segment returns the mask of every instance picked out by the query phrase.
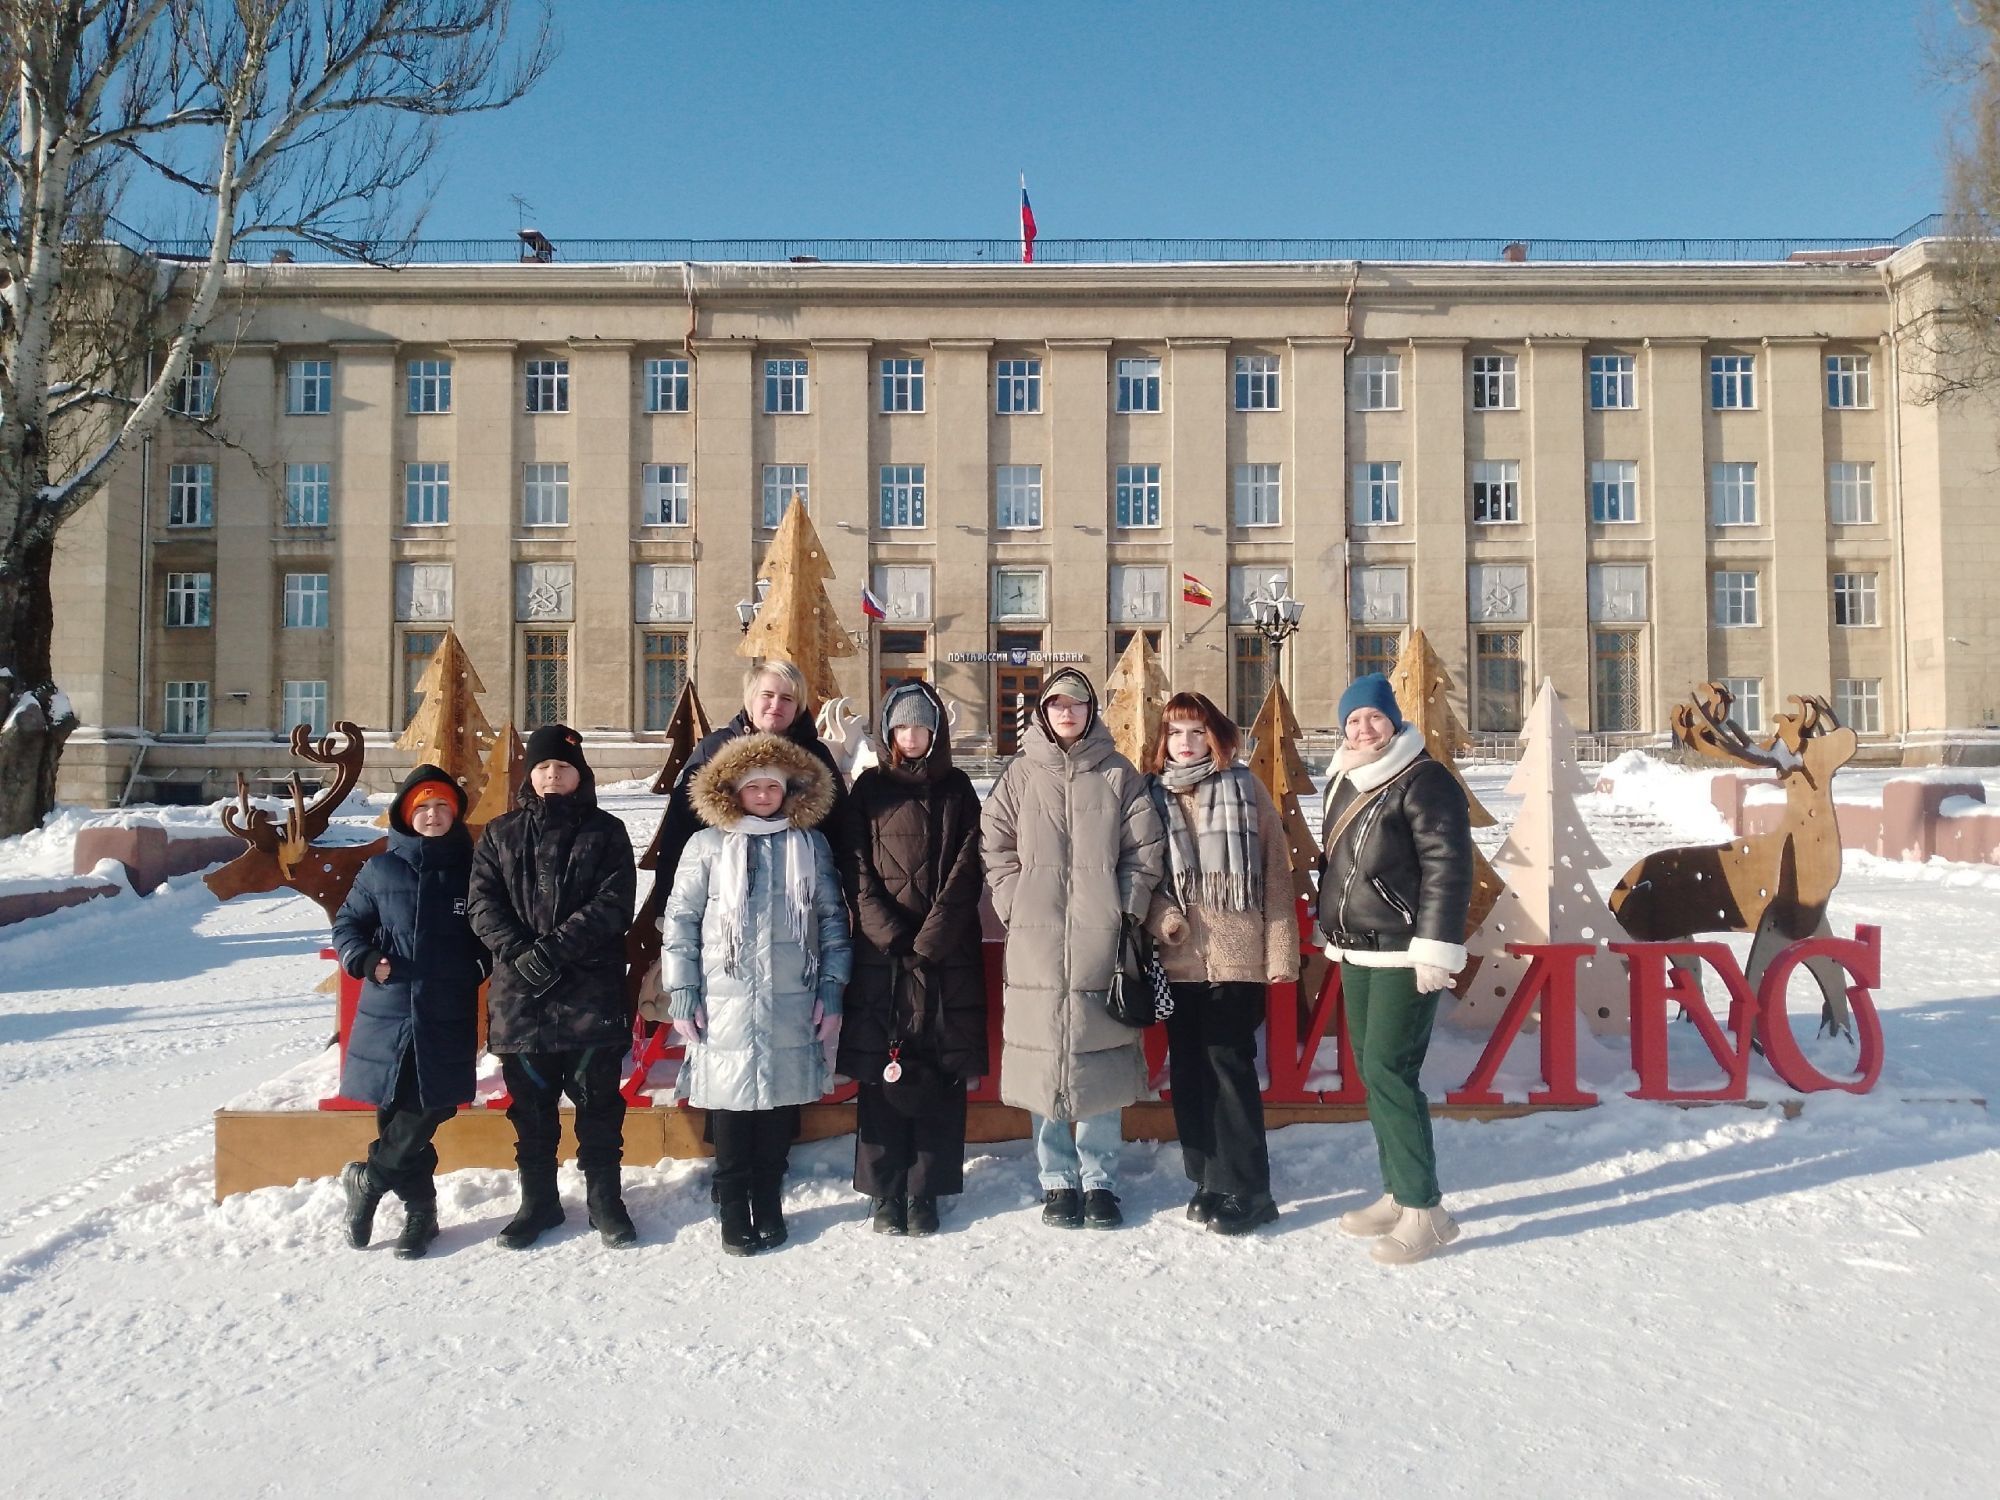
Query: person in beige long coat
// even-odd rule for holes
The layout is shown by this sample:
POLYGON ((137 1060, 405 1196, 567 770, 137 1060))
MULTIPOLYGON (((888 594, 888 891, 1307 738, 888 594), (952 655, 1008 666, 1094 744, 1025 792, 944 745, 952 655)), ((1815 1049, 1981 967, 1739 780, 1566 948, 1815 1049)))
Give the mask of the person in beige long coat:
POLYGON ((1186 1175, 1195 1186, 1186 1215, 1219 1234, 1240 1235, 1276 1219, 1257 1067, 1257 1031, 1266 1018, 1267 986, 1295 979, 1299 971, 1300 933, 1288 834, 1273 798, 1247 767, 1236 762, 1241 732, 1216 704, 1200 693, 1180 693, 1169 701, 1146 762, 1167 835, 1168 873, 1154 897, 1149 926, 1160 939, 1176 1006, 1167 1023, 1173 1107, 1186 1175))
POLYGON ((1147 1095, 1146 1070, 1138 1032, 1112 1019, 1103 1002, 1118 964, 1121 927, 1126 917, 1143 920, 1165 868, 1162 824, 1143 777, 1117 749, 1097 713, 1096 692, 1085 674, 1067 667, 1048 678, 1020 753, 1006 768, 982 811, 982 852, 995 910, 1006 930, 1001 1098, 1032 1113, 1040 1182, 1045 1194, 1043 1222, 1059 1227, 1113 1228, 1122 1221, 1114 1188, 1123 1108, 1147 1095))

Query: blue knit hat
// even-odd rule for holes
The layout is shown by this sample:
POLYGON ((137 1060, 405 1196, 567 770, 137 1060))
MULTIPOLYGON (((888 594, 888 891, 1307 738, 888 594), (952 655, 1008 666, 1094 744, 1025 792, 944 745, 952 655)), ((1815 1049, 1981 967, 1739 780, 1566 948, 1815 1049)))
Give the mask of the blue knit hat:
POLYGON ((1392 687, 1386 677, 1380 673, 1369 673, 1355 680, 1345 691, 1339 700, 1337 723, 1344 728, 1348 718, 1355 710, 1365 707, 1374 708, 1383 714, 1399 732, 1404 726, 1404 721, 1392 687))

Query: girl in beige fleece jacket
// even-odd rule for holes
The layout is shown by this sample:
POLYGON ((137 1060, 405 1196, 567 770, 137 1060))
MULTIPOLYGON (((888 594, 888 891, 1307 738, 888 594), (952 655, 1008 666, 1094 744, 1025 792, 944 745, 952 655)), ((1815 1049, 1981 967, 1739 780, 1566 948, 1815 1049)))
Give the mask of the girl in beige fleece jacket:
POLYGON ((1167 837, 1169 870, 1154 899, 1148 925, 1164 946, 1163 960, 1176 1002, 1168 1026, 1172 1100, 1186 1174, 1195 1187, 1186 1214, 1218 1234, 1239 1235, 1275 1220, 1256 1058, 1258 1028, 1265 1019, 1267 985, 1297 978, 1300 940, 1289 845, 1282 819, 1268 792, 1237 759, 1240 730, 1208 697, 1195 692, 1171 698, 1146 764, 1167 837))

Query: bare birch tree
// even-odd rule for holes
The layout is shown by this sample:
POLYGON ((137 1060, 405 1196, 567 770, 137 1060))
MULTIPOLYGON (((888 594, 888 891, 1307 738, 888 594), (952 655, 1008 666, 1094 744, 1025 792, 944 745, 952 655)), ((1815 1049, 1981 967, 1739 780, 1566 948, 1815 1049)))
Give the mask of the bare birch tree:
POLYGON ((0 0, 0 392, 0 837, 36 826, 52 804, 60 747, 75 723, 52 673, 51 565, 56 534, 171 412, 172 397, 222 305, 233 253, 249 234, 284 234, 356 259, 392 262, 405 253, 422 217, 415 186, 432 163, 444 120, 516 101, 543 75, 555 51, 547 0, 0 0), (125 200, 184 206, 202 253, 169 261, 106 236, 110 213, 125 200))

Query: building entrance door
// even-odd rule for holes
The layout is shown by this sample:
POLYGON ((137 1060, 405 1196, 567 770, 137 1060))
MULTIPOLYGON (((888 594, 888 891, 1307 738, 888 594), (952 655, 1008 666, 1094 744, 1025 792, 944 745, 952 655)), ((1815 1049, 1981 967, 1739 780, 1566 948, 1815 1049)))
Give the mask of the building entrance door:
POLYGON ((995 722, 996 753, 1006 757, 1018 753, 1021 743, 1021 734, 1039 698, 1044 678, 1043 668, 1037 666, 1001 667, 996 671, 995 722))

